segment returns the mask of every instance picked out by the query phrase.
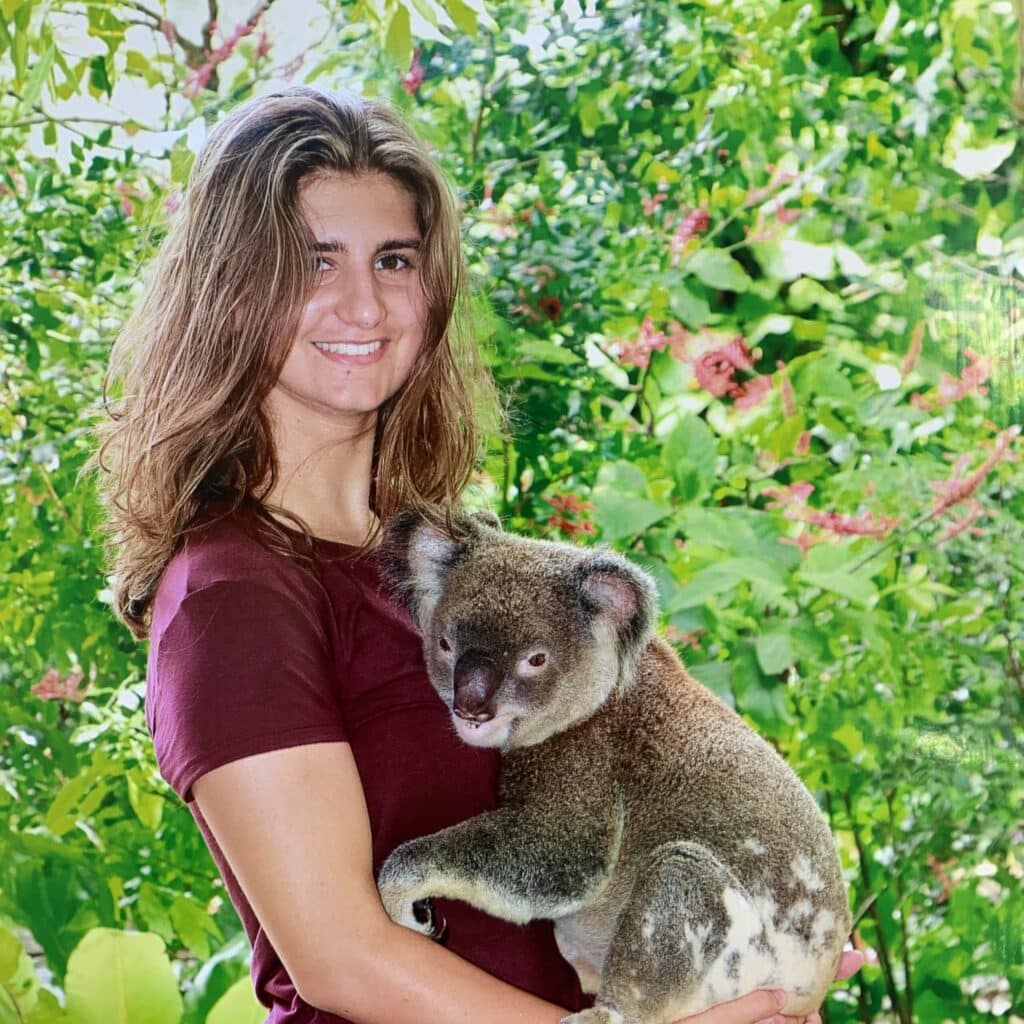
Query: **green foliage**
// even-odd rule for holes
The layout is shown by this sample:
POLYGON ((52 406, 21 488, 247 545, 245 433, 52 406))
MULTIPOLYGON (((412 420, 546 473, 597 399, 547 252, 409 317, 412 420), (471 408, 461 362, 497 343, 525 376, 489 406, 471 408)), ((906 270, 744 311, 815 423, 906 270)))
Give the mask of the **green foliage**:
POLYGON ((476 494, 524 531, 614 544, 651 570, 660 587, 665 628, 699 678, 755 722, 801 772, 831 818, 861 917, 858 932, 882 957, 830 999, 829 1021, 978 1022, 1024 1004, 1021 712, 1024 704, 1024 515, 1019 354, 1024 325, 1024 205, 1019 154, 1024 105, 1014 1, 606 2, 590 17, 571 3, 324 2, 322 36, 277 54, 273 3, 230 42, 208 25, 169 26, 131 6, 1 0, 0 14, 0 209, 5 231, 0 277, 0 542, 8 553, 0 578, 0 916, 0 1020, 89 1021, 93 970, 75 967, 122 945, 144 941, 148 966, 125 970, 130 985, 154 993, 151 1012, 190 1024, 259 1018, 243 981, 245 946, 191 818, 157 780, 142 714, 142 654, 111 618, 92 493, 78 475, 90 451, 107 347, 137 295, 139 273, 176 201, 207 119, 285 75, 391 97, 438 153, 462 194, 480 326, 493 372, 509 396, 511 430, 491 448, 476 494), (120 111, 125 89, 153 91, 152 120, 120 111), (64 45, 74 25, 89 46, 64 45))

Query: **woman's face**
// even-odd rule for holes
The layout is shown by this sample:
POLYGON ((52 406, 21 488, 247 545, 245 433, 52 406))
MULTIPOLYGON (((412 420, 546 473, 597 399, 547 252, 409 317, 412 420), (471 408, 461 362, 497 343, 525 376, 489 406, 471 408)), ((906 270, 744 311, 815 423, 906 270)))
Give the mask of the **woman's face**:
POLYGON ((315 177, 302 187, 300 208, 316 244, 310 256, 317 268, 316 285, 302 309, 294 341, 267 404, 273 417, 308 423, 311 417, 330 425, 361 431, 371 424, 379 407, 399 390, 410 374, 423 339, 426 305, 419 274, 421 240, 412 196, 388 176, 376 172, 354 176, 331 175, 315 177))

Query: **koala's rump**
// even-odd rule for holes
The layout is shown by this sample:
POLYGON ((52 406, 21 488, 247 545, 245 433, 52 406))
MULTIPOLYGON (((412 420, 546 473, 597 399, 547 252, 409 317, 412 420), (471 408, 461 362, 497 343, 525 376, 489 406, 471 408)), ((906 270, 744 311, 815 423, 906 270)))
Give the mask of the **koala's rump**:
POLYGON ((612 698, 590 719, 510 758, 506 797, 515 802, 550 802, 550 813, 585 813, 623 821, 617 855, 582 911, 556 922, 556 933, 566 958, 576 966, 585 988, 593 991, 617 926, 658 849, 675 842, 702 844, 726 867, 765 923, 765 942, 777 958, 788 960, 794 977, 772 977, 791 991, 804 987, 809 1007, 828 984, 850 925, 845 888, 831 835, 813 798, 782 758, 729 708, 689 677, 668 645, 654 640, 641 661, 636 680, 626 693, 612 698), (573 793, 573 807, 565 807, 566 793, 573 793))

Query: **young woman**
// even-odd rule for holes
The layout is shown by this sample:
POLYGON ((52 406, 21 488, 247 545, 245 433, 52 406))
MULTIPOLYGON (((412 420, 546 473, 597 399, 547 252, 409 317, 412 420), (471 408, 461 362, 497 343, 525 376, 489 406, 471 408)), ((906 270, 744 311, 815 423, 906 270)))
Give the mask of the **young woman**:
MULTIPOLYGON (((380 528, 403 505, 455 507, 478 454, 478 402, 488 387, 471 347, 455 328, 462 287, 457 209, 434 162, 393 112, 379 104, 298 87, 249 102, 215 128, 194 169, 182 212, 160 251, 146 297, 114 349, 111 374, 122 395, 112 407, 99 460, 115 555, 117 611, 138 636, 150 636, 147 713, 161 773, 192 809, 253 945, 253 982, 273 1024, 551 1022, 583 1004, 574 974, 558 955, 549 923, 515 927, 455 903, 437 908, 449 923, 446 946, 394 925, 382 910, 374 883, 376 869, 393 846, 496 805, 497 754, 459 745, 423 669, 418 639, 405 615, 379 591, 372 549, 380 528)), ((771 1017, 779 1003, 772 993, 758 993, 691 1019, 702 1024, 745 1024, 771 1017)))

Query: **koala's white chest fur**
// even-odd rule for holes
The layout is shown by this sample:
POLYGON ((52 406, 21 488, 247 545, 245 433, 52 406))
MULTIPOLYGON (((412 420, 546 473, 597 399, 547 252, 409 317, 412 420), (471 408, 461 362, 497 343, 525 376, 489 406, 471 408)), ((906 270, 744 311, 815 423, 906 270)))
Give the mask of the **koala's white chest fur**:
POLYGON ((650 639, 654 585, 641 571, 616 555, 512 537, 471 522, 459 543, 412 521, 394 533, 391 575, 403 586, 421 627, 431 680, 456 717, 476 727, 492 720, 506 723, 500 808, 395 849, 377 879, 384 904, 393 919, 428 932, 412 904, 433 895, 462 899, 509 921, 551 918, 561 949, 597 1002, 563 1024, 664 1024, 767 985, 788 992, 787 1014, 815 1010, 832 978, 851 924, 845 887, 831 835, 811 795, 775 751, 726 706, 689 676, 667 643, 650 639))

